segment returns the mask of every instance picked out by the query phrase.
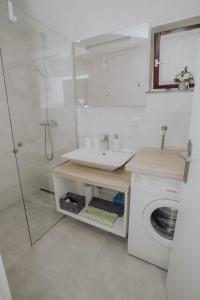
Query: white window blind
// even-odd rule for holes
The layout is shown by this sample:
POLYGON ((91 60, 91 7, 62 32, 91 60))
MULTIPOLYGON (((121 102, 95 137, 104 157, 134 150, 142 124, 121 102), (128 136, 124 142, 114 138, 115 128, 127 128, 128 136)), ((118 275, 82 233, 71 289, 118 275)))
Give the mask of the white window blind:
POLYGON ((197 60, 198 52, 197 54, 198 49, 197 45, 198 43, 198 39, 200 36, 200 28, 195 29, 177 32, 166 34, 161 35, 160 46, 160 60, 162 63, 160 64, 159 81, 161 85, 174 83, 174 79, 177 74, 184 69, 185 66, 188 66, 189 71, 195 76, 195 72, 197 60))

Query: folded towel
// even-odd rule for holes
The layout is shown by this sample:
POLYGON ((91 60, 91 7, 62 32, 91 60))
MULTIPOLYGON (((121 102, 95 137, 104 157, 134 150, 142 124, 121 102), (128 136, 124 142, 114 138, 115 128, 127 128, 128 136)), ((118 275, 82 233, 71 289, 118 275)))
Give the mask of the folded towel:
POLYGON ((124 206, 125 196, 125 194, 120 192, 118 193, 116 193, 118 194, 114 196, 113 201, 115 203, 116 203, 120 204, 124 206))
POLYGON ((79 215, 80 215, 83 217, 87 218, 96 222, 107 226, 112 227, 116 220, 118 216, 117 214, 111 213, 101 209, 96 208, 89 206, 87 206, 81 211, 79 215))
POLYGON ((102 209, 108 212, 116 214, 120 217, 122 217, 124 213, 124 206, 123 204, 115 203, 102 199, 95 197, 93 197, 89 204, 89 206, 96 207, 94 208, 102 209))

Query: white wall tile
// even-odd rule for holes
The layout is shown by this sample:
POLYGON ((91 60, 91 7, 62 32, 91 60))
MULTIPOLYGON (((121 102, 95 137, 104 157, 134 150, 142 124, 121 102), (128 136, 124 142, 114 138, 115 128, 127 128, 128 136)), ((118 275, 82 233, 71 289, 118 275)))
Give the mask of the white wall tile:
POLYGON ((166 146, 169 147, 185 148, 187 143, 189 129, 191 108, 193 93, 183 93, 179 92, 175 93, 165 93, 147 94, 147 105, 143 108, 100 108, 90 107, 86 109, 80 107, 78 112, 79 122, 79 139, 80 145, 83 145, 85 137, 89 136, 94 137, 107 133, 111 135, 115 133, 119 133, 121 141, 123 147, 129 147, 135 150, 145 146, 160 147, 161 141, 161 125, 168 125, 168 130, 166 138, 166 146), (137 118, 142 122, 138 126, 134 126, 134 119, 137 118))

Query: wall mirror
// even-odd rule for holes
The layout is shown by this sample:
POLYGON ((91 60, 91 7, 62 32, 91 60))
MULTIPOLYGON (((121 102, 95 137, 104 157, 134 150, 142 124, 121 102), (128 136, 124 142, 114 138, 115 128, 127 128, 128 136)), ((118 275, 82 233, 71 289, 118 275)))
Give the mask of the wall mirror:
POLYGON ((142 24, 113 33, 109 33, 84 40, 74 43, 75 55, 76 91, 77 101, 80 106, 143 106, 146 101, 148 62, 149 28, 148 24, 142 24))

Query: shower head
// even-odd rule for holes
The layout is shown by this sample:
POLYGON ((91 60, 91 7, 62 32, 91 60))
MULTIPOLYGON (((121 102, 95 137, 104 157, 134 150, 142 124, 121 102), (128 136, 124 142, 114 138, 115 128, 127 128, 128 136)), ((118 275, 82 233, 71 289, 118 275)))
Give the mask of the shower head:
POLYGON ((32 70, 38 73, 41 77, 45 79, 46 78, 48 78, 48 74, 43 73, 37 66, 31 64, 23 65, 16 64, 14 65, 10 65, 9 64, 8 69, 23 69, 28 70, 26 69, 32 70))
POLYGON ((43 41, 45 41, 47 38, 47 34, 46 34, 42 32, 40 34, 43 41))
POLYGON ((43 78, 47 78, 47 75, 43 73, 42 72, 37 66, 33 65, 28 65, 24 67, 30 69, 31 69, 35 71, 43 78))

